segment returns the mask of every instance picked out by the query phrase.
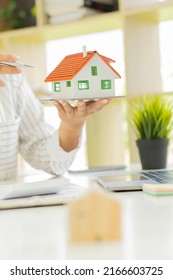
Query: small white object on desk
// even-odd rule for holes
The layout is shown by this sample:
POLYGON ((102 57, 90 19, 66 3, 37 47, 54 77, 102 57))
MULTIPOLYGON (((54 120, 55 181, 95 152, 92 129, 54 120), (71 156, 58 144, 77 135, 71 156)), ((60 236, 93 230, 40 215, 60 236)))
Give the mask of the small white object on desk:
POLYGON ((72 184, 68 178, 62 177, 54 177, 54 178, 37 182, 20 183, 8 184, 0 184, 0 209, 21 208, 31 207, 38 206, 55 205, 64 204, 78 197, 82 194, 85 189, 77 185, 72 184))
POLYGON ((3 199, 8 199, 24 197, 32 196, 37 195, 42 195, 56 193, 59 191, 59 188, 67 185, 71 183, 70 182, 67 178, 62 177, 58 177, 58 179, 54 179, 37 182, 25 183, 17 183, 6 185, 0 185, 0 200, 3 199))

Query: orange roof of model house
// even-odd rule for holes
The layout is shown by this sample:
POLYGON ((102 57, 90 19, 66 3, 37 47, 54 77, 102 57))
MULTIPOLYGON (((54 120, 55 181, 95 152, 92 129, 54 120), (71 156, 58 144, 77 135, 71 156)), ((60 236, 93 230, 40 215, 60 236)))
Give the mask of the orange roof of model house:
POLYGON ((115 74, 117 76, 120 78, 121 78, 120 74, 112 67, 111 67, 110 63, 115 62, 115 61, 109 58, 99 54, 97 51, 88 51, 86 56, 84 58, 83 53, 84 52, 68 55, 67 55, 53 71, 46 77, 45 82, 52 82, 57 81, 70 80, 79 72, 80 72, 83 67, 96 55, 98 55, 102 60, 115 74))

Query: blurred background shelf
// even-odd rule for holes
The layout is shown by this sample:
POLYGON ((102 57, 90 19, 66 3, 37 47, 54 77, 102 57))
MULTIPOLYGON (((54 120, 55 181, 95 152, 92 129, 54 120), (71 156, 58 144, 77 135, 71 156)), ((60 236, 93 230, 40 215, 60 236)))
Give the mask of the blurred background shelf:
POLYGON ((41 42, 45 42, 49 40, 61 38, 66 37, 76 36, 84 34, 96 32, 100 32, 115 29, 122 28, 122 24, 121 15, 117 12, 110 12, 109 14, 105 13, 98 14, 94 16, 90 16, 82 18, 78 20, 53 25, 47 24, 41 25, 34 27, 30 27, 12 30, 4 31, 0 33, 0 38, 1 42, 8 40, 23 41, 36 42, 34 43, 41 42))

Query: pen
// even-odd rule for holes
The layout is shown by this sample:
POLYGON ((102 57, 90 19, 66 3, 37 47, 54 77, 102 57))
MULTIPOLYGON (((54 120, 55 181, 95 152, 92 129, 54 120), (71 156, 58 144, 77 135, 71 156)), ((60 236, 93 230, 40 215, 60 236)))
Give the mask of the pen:
POLYGON ((33 66, 20 62, 8 62, 0 61, 0 65, 5 66, 22 67, 20 68, 33 68, 33 66))

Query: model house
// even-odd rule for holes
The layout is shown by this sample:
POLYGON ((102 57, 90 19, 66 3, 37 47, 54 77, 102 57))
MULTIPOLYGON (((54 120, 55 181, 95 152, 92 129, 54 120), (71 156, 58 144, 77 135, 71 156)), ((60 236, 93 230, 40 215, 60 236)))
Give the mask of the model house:
POLYGON ((83 52, 67 55, 53 71, 46 77, 45 82, 52 82, 52 98, 55 99, 94 99, 108 97, 112 97, 116 96, 115 89, 115 79, 122 77, 120 75, 110 64, 116 61, 109 58, 99 54, 97 51, 88 51, 88 53, 84 47, 83 52))
POLYGON ((77 199, 69 204, 69 238, 71 242, 81 242, 111 240, 121 240, 121 206, 119 201, 111 197, 107 192, 97 191, 91 191, 81 196, 77 199))

